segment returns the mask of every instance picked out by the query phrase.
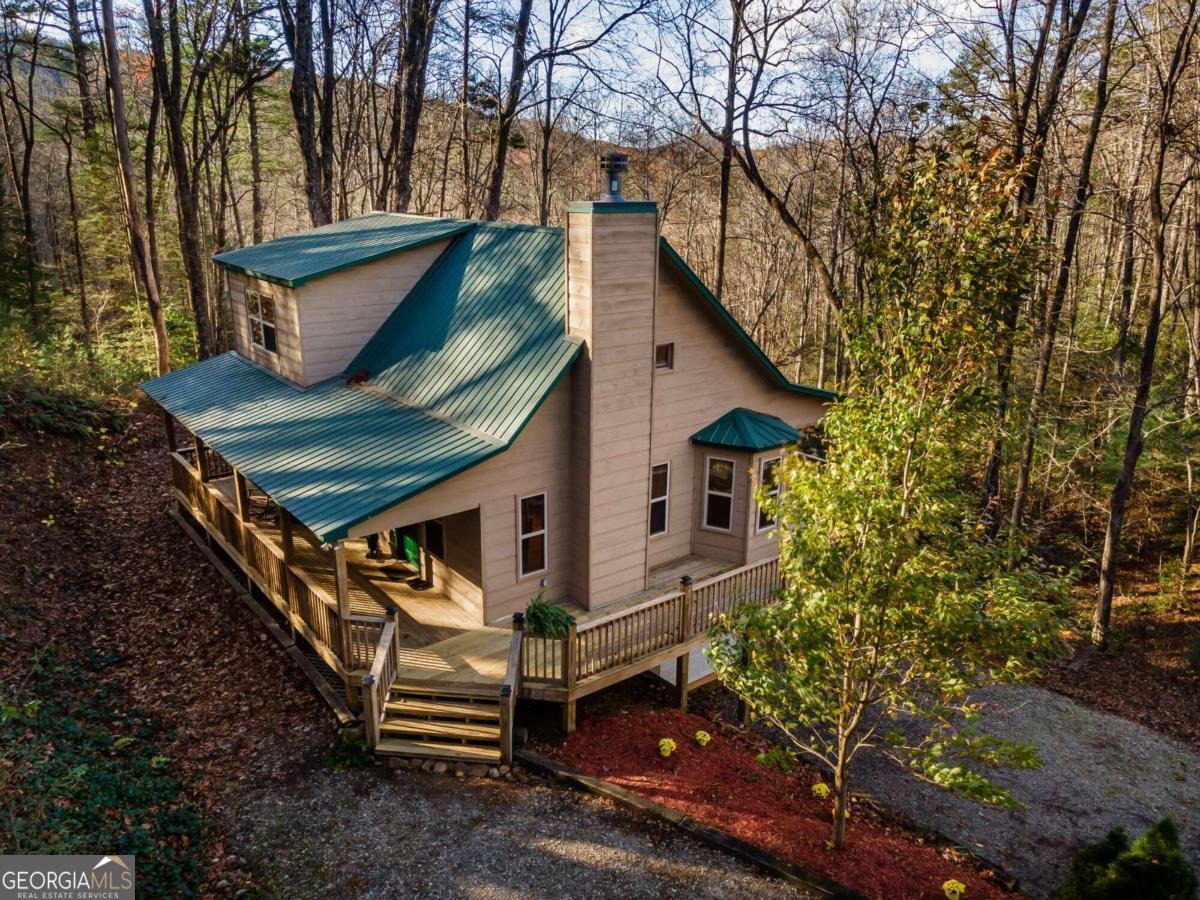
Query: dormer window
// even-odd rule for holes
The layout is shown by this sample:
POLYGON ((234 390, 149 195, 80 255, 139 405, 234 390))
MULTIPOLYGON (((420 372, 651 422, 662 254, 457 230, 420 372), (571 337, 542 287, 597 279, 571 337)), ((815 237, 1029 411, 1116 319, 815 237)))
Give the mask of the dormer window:
POLYGON ((655 366, 656 370, 668 370, 673 369, 674 357, 674 343, 658 344, 655 349, 655 366))
POLYGON ((275 305, 273 297, 253 291, 246 291, 247 308, 252 344, 271 353, 277 353, 275 305))

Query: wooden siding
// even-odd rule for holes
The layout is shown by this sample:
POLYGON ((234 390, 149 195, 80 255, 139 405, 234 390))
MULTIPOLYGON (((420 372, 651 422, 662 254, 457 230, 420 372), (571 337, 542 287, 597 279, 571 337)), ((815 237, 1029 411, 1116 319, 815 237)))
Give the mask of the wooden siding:
POLYGON ((446 593, 456 603, 471 614, 473 621, 484 621, 481 564, 481 542, 479 509, 441 516, 443 524, 445 545, 445 559, 441 560, 430 554, 435 590, 446 593))
POLYGON ((409 251, 398 253, 313 280, 297 290, 299 303, 303 366, 303 384, 309 385, 342 372, 448 244, 448 240, 441 240, 409 251))
POLYGON ((644 588, 646 578, 650 450, 650 418, 653 370, 655 283, 657 263, 657 212, 602 214, 571 212, 568 225, 568 327, 586 341, 585 355, 572 374, 572 462, 574 467, 573 522, 575 553, 581 564, 575 578, 575 599, 590 610, 644 588))
POLYGON ((745 453, 688 445, 694 457, 693 492, 690 520, 693 526, 692 553, 741 565, 745 561, 748 513, 755 507, 750 496, 750 456, 745 453), (731 531, 724 531, 707 528, 704 524, 704 500, 706 460, 711 457, 733 460, 734 466, 734 482, 731 531))
POLYGON ((293 289, 228 270, 227 276, 236 351, 243 356, 293 381, 301 383, 303 378, 303 365, 296 293, 293 289), (277 353, 271 353, 252 344, 245 296, 248 290, 271 296, 275 300, 277 353))
MULTIPOLYGON (((669 263, 660 267, 655 322, 655 344, 675 343, 673 369, 655 371, 651 454, 654 464, 671 462, 670 513, 668 532, 649 540, 649 565, 654 566, 693 552, 741 563, 746 561, 746 531, 741 529, 739 548, 719 551, 731 543, 699 528, 703 500, 700 471, 706 452, 739 457, 739 470, 735 493, 735 523, 747 523, 755 505, 749 502, 749 455, 693 447, 690 436, 731 409, 739 406, 778 416, 798 428, 816 423, 823 411, 823 401, 782 390, 770 383, 744 350, 722 328, 713 314, 704 308, 669 263)), ((751 556, 767 553, 758 539, 751 539, 751 556)))
POLYGON ((478 510, 481 538, 480 575, 487 606, 479 623, 494 621, 522 609, 539 590, 540 579, 547 579, 546 596, 555 601, 572 597, 572 523, 568 500, 571 480, 568 453, 569 388, 566 379, 550 395, 509 450, 351 529, 352 536, 360 536, 455 513, 478 510), (547 492, 548 542, 548 566, 547 571, 520 579, 517 564, 517 498, 542 491, 547 492))

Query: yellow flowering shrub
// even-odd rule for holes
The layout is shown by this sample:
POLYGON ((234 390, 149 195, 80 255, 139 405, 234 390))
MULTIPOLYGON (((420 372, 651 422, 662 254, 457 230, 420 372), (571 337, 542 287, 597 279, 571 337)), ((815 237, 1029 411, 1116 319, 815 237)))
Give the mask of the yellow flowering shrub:
POLYGON ((829 786, 822 782, 818 782, 812 785, 812 794, 814 798, 822 801, 828 798, 831 792, 830 791, 829 786))
POLYGON ((965 895, 966 887, 963 883, 954 879, 951 879, 944 882, 942 886, 945 896, 950 900, 959 900, 965 895))
POLYGON ((658 747, 660 753, 662 757, 667 758, 677 749, 677 745, 675 741, 668 737, 660 740, 658 747))
POLYGON ((695 739, 700 747, 705 747, 712 739, 710 734, 703 730, 698 730, 695 734, 695 739))

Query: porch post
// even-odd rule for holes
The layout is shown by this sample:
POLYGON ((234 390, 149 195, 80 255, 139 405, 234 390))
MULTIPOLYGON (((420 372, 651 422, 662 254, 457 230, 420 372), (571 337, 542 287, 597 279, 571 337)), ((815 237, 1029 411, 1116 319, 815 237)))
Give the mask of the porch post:
POLYGON ((206 482, 210 480, 210 471, 208 458, 205 444, 199 436, 194 434, 193 440, 196 456, 196 464, 201 482, 206 482))
POLYGON ((169 454, 175 453, 178 449, 176 436, 173 423, 173 419, 170 413, 164 408, 160 408, 162 413, 165 431, 167 449, 169 454))
POLYGON ((234 468, 233 473, 236 503, 236 508, 240 529, 242 555, 247 567, 251 565, 250 543, 251 537, 246 526, 249 512, 248 490, 245 477, 241 470, 234 468))
POLYGON ((419 540, 420 570, 419 575, 425 587, 433 587, 433 571, 431 555, 427 548, 427 533, 426 522, 422 521, 418 527, 419 540))
MULTIPOLYGON (((349 596, 348 575, 344 541, 338 540, 333 545, 332 553, 335 572, 340 651, 343 664, 349 672, 352 658, 349 615, 351 614, 349 596)), ((346 686, 347 699, 352 709, 356 706, 356 692, 348 679, 346 686)))
POLYGON ((680 709, 686 711, 688 706, 688 697, 690 676, 689 671, 690 654, 686 643, 691 637, 691 625, 693 605, 693 595, 692 578, 685 574, 680 580, 680 589, 682 593, 680 609, 679 639, 685 650, 675 659, 675 686, 677 703, 680 709))
POLYGON ((574 696, 575 689, 577 664, 576 655, 576 642, 577 625, 573 615, 569 620, 566 638, 562 641, 564 670, 563 679, 567 698, 562 710, 563 718, 562 724, 563 730, 568 735, 574 733, 576 726, 576 700, 574 696))
POLYGON ((279 507, 279 519, 284 566, 283 589, 283 599, 288 612, 288 620, 293 641, 296 635, 294 612, 294 603, 291 570, 295 560, 292 524, 292 518, 286 509, 279 507))

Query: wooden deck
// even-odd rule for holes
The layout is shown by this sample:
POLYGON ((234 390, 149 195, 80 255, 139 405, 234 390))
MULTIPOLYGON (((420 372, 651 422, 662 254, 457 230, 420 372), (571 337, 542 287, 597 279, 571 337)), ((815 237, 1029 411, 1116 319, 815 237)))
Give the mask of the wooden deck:
MULTIPOLYGON (((345 541, 351 612, 361 615, 384 616, 390 604, 399 608, 399 644, 407 648, 423 648, 481 627, 474 617, 436 589, 423 586, 416 573, 407 563, 394 559, 368 560, 366 540, 345 541)), ((295 562, 329 597, 336 595, 336 575, 329 555, 297 532, 294 542, 295 562)), ((251 521, 282 553, 283 537, 273 510, 252 502, 251 521)), ((236 502, 232 475, 207 482, 221 491, 231 504, 236 502)))
MULTIPOLYGON (((400 653, 396 681, 405 683, 416 682, 475 685, 486 684, 499 685, 504 678, 511 637, 511 624, 506 620, 499 624, 476 628, 422 648, 400 653)), ((595 610, 586 610, 567 604, 579 627, 616 616, 629 609, 677 588, 682 575, 691 575, 696 581, 714 576, 734 568, 732 564, 699 556, 687 556, 650 569, 647 589, 595 610)))

